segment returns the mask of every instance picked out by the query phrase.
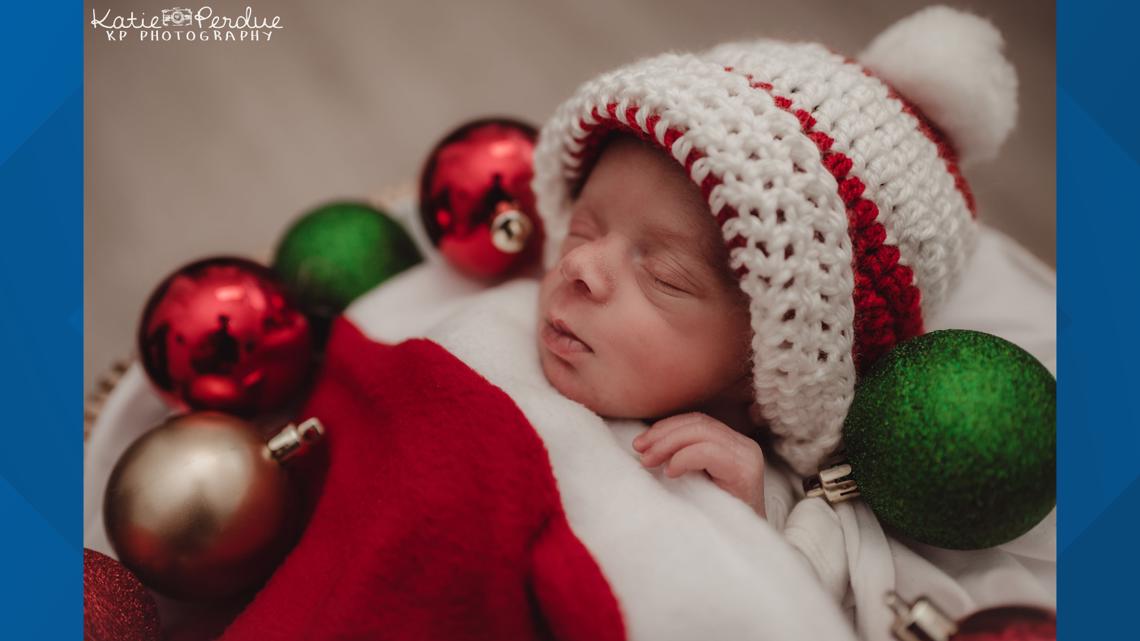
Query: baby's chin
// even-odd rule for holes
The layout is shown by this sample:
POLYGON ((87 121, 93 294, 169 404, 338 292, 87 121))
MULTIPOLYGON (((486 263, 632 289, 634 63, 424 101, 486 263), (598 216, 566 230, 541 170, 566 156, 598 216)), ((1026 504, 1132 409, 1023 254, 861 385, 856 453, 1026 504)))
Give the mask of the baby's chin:
POLYGON ((589 395, 582 393, 583 386, 576 371, 567 364, 561 361, 555 356, 549 353, 544 346, 540 344, 539 349, 541 366, 546 379, 561 395, 583 404, 589 399, 589 395))
POLYGON ((643 418, 634 409, 618 402, 613 398, 599 393, 587 380, 583 380, 583 372, 568 365, 549 353, 542 352, 540 359, 544 375, 549 383, 563 396, 582 405, 599 416, 614 419, 624 419, 643 418))
POLYGON ((602 414, 606 404, 584 379, 580 370, 571 366, 548 352, 540 345, 540 359, 543 372, 547 380, 555 390, 565 397, 583 405, 595 413, 602 414))

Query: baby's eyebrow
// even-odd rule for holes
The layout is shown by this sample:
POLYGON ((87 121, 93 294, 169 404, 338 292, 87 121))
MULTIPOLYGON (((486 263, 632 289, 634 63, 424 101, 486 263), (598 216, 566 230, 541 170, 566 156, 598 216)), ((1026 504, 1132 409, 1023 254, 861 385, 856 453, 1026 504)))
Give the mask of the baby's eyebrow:
POLYGON ((706 276, 715 273, 712 263, 719 258, 703 239, 699 238, 700 230, 691 230, 683 231, 655 226, 650 226, 646 232, 646 236, 654 246, 682 255, 690 259, 678 266, 685 267, 694 266, 706 276))
POLYGON ((646 237, 658 245, 665 245, 678 247, 686 250, 692 243, 692 239, 690 234, 682 231, 659 226, 649 225, 646 230, 646 237))

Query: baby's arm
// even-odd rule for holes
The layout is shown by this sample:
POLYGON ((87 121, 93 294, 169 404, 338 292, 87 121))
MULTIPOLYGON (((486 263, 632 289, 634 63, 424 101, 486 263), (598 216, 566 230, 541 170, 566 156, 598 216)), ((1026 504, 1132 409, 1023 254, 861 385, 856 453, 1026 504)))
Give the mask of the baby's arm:
POLYGON ((695 412, 670 417, 657 422, 633 441, 634 448, 640 453, 643 466, 654 467, 666 463, 665 474, 670 477, 677 477, 689 471, 705 471, 718 486, 745 502, 761 517, 765 517, 764 494, 764 457, 760 446, 753 440, 705 414, 695 412))

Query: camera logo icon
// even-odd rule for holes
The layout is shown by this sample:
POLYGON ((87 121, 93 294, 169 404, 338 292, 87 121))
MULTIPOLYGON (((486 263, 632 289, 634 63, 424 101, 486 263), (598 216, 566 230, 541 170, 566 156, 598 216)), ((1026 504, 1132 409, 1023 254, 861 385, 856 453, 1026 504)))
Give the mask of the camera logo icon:
POLYGON ((174 8, 162 10, 162 18, 163 26, 178 27, 190 26, 193 19, 193 13, 189 8, 175 7, 174 8))

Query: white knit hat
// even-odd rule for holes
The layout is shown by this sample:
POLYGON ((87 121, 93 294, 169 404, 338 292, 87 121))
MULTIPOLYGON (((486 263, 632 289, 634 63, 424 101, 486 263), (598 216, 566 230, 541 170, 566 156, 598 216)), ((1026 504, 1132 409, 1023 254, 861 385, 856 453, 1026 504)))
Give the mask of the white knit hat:
POLYGON ((609 72, 584 84, 542 128, 534 155, 536 204, 548 233, 544 252, 547 268, 554 265, 567 228, 571 204, 597 157, 604 135, 615 130, 635 134, 669 151, 701 189, 730 249, 730 266, 750 300, 755 420, 771 429, 776 450, 801 474, 814 473, 822 458, 837 446, 858 373, 897 343, 923 332, 923 321, 946 297, 976 243, 974 201, 957 163, 993 158, 1016 120, 1016 74, 1002 54, 1002 36, 983 18, 936 6, 902 20, 877 37, 857 63, 818 44, 762 40, 725 44, 699 54, 667 53, 609 72))

